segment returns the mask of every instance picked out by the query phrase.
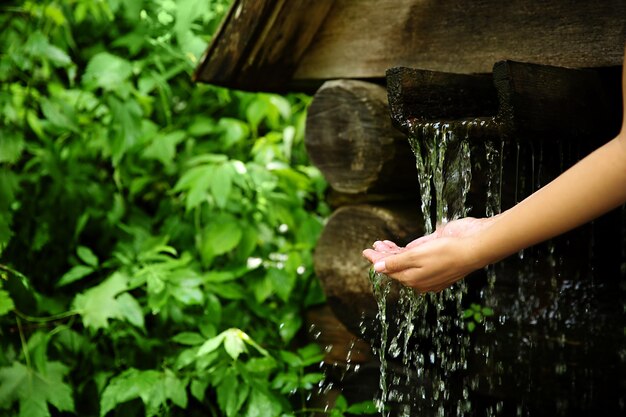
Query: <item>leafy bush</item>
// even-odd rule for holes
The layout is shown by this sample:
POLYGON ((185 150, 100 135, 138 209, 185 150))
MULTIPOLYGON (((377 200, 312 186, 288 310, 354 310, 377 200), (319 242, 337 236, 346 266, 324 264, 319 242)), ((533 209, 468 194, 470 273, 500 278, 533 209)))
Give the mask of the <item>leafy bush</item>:
POLYGON ((317 346, 298 343, 303 309, 324 299, 312 270, 311 253, 328 210, 322 201, 325 183, 317 170, 308 165, 302 142, 307 97, 244 93, 191 83, 190 75, 227 7, 226 0, 51 0, 2 3, 0 26, 0 274, 0 415, 40 416, 57 415, 184 415, 269 416, 290 415, 303 409, 306 392, 319 382, 323 375, 306 371, 323 357, 317 346))

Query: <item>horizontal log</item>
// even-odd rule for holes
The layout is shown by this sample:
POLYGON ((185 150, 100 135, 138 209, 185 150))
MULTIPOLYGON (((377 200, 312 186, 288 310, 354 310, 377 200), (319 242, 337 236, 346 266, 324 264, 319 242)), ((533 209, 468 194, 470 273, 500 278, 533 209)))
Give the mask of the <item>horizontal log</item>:
POLYGON ((362 334, 362 322, 371 323, 376 320, 377 307, 368 274, 370 263, 362 257, 361 250, 371 246, 374 241, 382 239, 391 239, 403 244, 423 234, 423 224, 418 204, 411 205, 407 204, 387 207, 367 205, 344 206, 335 211, 328 220, 318 242, 314 256, 314 266, 327 298, 328 303, 339 320, 353 333, 362 337, 369 342, 373 334, 362 334))
POLYGON ((318 167, 334 190, 349 194, 394 194, 400 198, 406 198, 408 189, 412 192, 418 189, 415 159, 410 148, 403 135, 392 126, 389 114, 386 91, 384 87, 371 83, 354 80, 333 80, 325 83, 316 93, 308 110, 307 116, 305 142, 308 154, 313 164, 318 167))

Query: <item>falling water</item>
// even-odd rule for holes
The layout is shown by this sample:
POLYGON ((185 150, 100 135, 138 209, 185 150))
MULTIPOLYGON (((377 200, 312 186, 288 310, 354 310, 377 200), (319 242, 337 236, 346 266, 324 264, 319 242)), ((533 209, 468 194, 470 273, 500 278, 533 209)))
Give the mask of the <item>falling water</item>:
MULTIPOLYGON (((626 347, 625 285, 622 277, 626 274, 626 208, 620 214, 621 229, 598 222, 565 236, 529 249, 498 264, 485 269, 481 283, 468 288, 463 280, 439 294, 420 295, 405 287, 393 289, 394 281, 378 274, 372 276, 379 285, 376 296, 395 294, 398 303, 378 300, 383 333, 376 352, 382 362, 378 405, 385 415, 429 415, 462 416, 476 414, 494 416, 572 415, 577 410, 609 410, 620 413, 626 410, 626 347), (470 302, 493 312, 494 316, 481 322, 479 332, 470 333, 464 313, 470 302), (621 233, 618 244, 614 245, 614 229, 621 233)), ((491 216, 527 197, 585 154, 585 150, 544 141, 524 142, 476 133, 482 129, 494 131, 493 120, 477 119, 447 123, 421 123, 410 126, 410 141, 415 153, 425 233, 432 233, 437 225, 469 214, 491 216), (465 203, 472 185, 472 202, 483 201, 485 206, 470 207, 465 203)))
MULTIPOLYGON (((421 411, 437 410, 437 415, 464 415, 469 407, 467 391, 463 384, 450 385, 450 379, 458 379, 467 368, 468 333, 463 322, 463 297, 467 290, 464 281, 460 281, 451 288, 436 294, 421 295, 406 287, 400 288, 394 327, 396 331, 391 341, 386 340, 390 323, 381 321, 381 343, 377 351, 381 361, 380 396, 378 402, 381 412, 386 404, 402 403, 401 415, 411 415, 421 411), (386 355, 401 361, 410 372, 389 379, 386 355), (458 390, 462 395, 450 395, 458 390)), ((435 226, 467 215, 469 209, 465 203, 470 188, 472 171, 469 139, 470 131, 482 128, 492 121, 478 119, 449 123, 423 123, 414 125, 409 140, 415 154, 421 197, 421 208, 426 233, 432 233, 435 226)), ((379 305, 379 318, 386 320, 385 302, 380 299, 382 283, 386 283, 387 293, 390 285, 380 274, 372 274, 374 292, 379 305)), ((489 189, 490 210, 497 210, 499 206, 499 170, 491 175, 489 189)), ((491 153, 493 159, 497 159, 498 151, 494 149, 491 153)))

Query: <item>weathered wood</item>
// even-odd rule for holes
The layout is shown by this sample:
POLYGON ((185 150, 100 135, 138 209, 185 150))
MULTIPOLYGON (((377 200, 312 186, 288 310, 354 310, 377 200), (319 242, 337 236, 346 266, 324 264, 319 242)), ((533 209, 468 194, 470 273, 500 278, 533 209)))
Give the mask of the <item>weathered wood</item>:
POLYGON ((351 364, 360 364, 372 361, 374 358, 369 345, 363 339, 359 338, 349 331, 339 320, 328 305, 324 305, 308 309, 305 315, 309 338, 312 341, 316 343, 325 351, 324 362, 329 365, 338 366, 344 369, 351 364))
POLYGON ((621 126, 621 99, 619 95, 621 79, 619 69, 601 71, 586 69, 574 69, 509 61, 503 61, 495 64, 493 72, 494 81, 499 97, 500 104, 497 118, 510 135, 520 138, 536 138, 574 140, 582 137, 589 141, 603 142, 617 134, 621 126))
POLYGON ((369 341, 368 335, 363 335, 360 323, 363 321, 371 323, 375 320, 377 309, 368 275, 370 263, 362 257, 361 250, 371 246, 374 241, 382 239, 391 239, 403 244, 423 234, 423 226, 418 203, 411 204, 389 207, 367 205, 345 206, 335 211, 328 220, 318 242, 314 256, 315 271, 320 280, 330 306, 337 317, 349 330, 369 341))
POLYGON ((427 1, 419 0, 309 0, 294 2, 275 0, 237 0, 214 39, 196 73, 196 80, 252 90, 277 91, 315 88, 326 80, 342 78, 384 78, 386 68, 401 66, 456 73, 489 73, 494 62, 508 59, 569 67, 601 67, 621 64, 626 33, 626 0, 607 0, 599 2, 558 0, 552 2, 483 0, 460 2, 452 0, 427 1))
POLYGON ((561 0, 551 2, 482 0, 462 3, 454 0, 427 1, 413 0, 337 0, 334 6, 299 65, 294 79, 321 79, 346 77, 365 78, 382 76, 388 67, 404 66, 455 73, 490 73, 493 63, 505 59, 571 67, 588 67, 620 65, 626 36, 626 2, 619 0, 596 2, 576 2, 561 0))
MULTIPOLYGON (((460 75, 405 68, 393 68, 387 71, 387 79, 390 110, 395 126, 408 133, 410 127, 420 123, 495 116, 494 135, 502 133, 512 137, 529 139, 564 139, 570 141, 581 138, 588 140, 595 139, 601 142, 617 134, 621 126, 620 67, 597 69, 575 69, 510 61, 502 61, 494 64, 493 75, 460 75)), ((485 133, 474 130, 474 135, 485 133)))
POLYGON ((418 189, 415 159, 409 146, 403 135, 392 126, 387 103, 387 94, 385 88, 375 84, 354 80, 336 80, 327 82, 316 93, 308 110, 307 116, 305 142, 307 151, 312 163, 319 168, 333 189, 347 194, 396 194, 396 198, 406 198, 406 190, 414 192, 418 189))
POLYGON ((284 0, 235 0, 208 48, 204 58, 194 74, 194 79, 233 88, 248 90, 280 90, 285 88, 285 81, 289 79, 302 55, 309 45, 335 0, 303 0, 296 2, 284 0), (263 87, 259 88, 261 82, 263 87))
POLYGON ((416 123, 434 121, 467 118, 495 116, 498 108, 498 98, 490 74, 478 74, 472 75, 448 73, 401 67, 387 69, 386 75, 389 105, 392 119, 396 127, 408 134, 409 126, 416 123))

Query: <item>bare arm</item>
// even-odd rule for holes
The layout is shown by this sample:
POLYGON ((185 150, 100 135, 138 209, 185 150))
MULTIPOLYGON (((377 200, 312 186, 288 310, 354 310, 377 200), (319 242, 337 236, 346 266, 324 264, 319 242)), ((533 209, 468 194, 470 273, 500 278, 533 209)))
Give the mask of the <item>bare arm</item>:
POLYGON ((624 115, 620 134, 576 164, 553 181, 512 208, 493 218, 476 220, 472 223, 465 219, 450 223, 450 232, 441 231, 425 238, 419 239, 405 248, 394 248, 392 244, 378 242, 375 250, 364 250, 364 256, 374 263, 376 271, 385 273, 421 291, 438 291, 450 285, 470 272, 501 259, 527 247, 563 233, 595 218, 626 202, 626 68, 623 72, 622 88, 624 104, 624 115))

